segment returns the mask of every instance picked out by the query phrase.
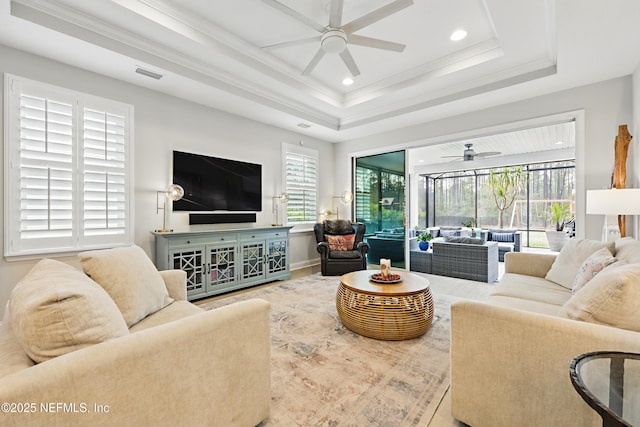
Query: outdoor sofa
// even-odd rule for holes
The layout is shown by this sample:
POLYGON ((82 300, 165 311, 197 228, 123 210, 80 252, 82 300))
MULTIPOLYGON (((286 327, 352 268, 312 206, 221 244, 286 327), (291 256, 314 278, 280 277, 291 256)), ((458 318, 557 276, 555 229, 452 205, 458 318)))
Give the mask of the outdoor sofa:
POLYGON ((508 229, 492 229, 484 232, 486 242, 487 241, 491 241, 498 242, 499 258, 499 262, 504 262, 504 257, 507 252, 521 252, 521 232, 516 230, 508 229))
POLYGON ((498 278, 498 244, 495 242, 484 242, 478 238, 454 237, 448 237, 441 241, 434 241, 432 244, 433 249, 432 266, 432 273, 438 275, 453 277, 490 283, 495 282, 498 278))
POLYGON ((369 246, 369 251, 367 255, 368 263, 374 264, 378 264, 381 258, 389 259, 393 262, 403 262, 405 258, 405 229, 401 227, 400 228, 386 229, 376 232, 371 235, 366 236, 366 241, 369 246))

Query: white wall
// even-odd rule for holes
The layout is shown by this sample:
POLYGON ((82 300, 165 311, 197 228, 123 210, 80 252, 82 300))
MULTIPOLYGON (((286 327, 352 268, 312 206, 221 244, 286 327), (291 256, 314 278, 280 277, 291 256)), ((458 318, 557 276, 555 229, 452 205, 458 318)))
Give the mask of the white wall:
MULTIPOLYGON (((629 128, 630 132, 634 137, 630 145, 627 166, 627 188, 640 188, 640 63, 632 76, 633 87, 632 94, 633 92, 632 105, 633 116, 632 124, 629 128)), ((628 217, 627 222, 627 228, 637 239, 640 235, 640 216, 628 217)))
MULTIPOLYGON (((350 180, 350 157, 356 155, 379 153, 418 146, 423 141, 436 138, 447 139, 448 136, 475 131, 567 112, 583 111, 583 127, 577 126, 576 133, 576 156, 583 156, 576 164, 584 163, 584 168, 575 172, 583 178, 577 182, 576 197, 576 208, 584 214, 585 190, 604 188, 609 185, 614 159, 614 141, 620 124, 632 125, 632 80, 631 75, 616 79, 521 101, 409 127, 396 131, 344 142, 337 145, 334 152, 335 170, 335 190, 343 182, 350 180)), ((593 239, 600 239, 604 218, 592 215, 586 215, 585 225, 578 224, 579 230, 584 226, 584 236, 593 239)), ((633 174, 633 166, 629 161, 628 168, 628 175, 633 174)), ((640 97, 636 90, 636 99, 640 97)), ((640 76, 636 76, 636 80, 640 80, 640 76)), ((640 100, 635 104, 640 105, 640 100)))
MULTIPOLYGON (((172 149, 174 149, 262 164, 263 168, 263 211, 259 213, 256 226, 269 226, 273 221, 271 197, 281 192, 281 143, 298 144, 303 139, 305 147, 318 150, 320 155, 320 200, 330 200, 333 189, 333 144, 246 119, 99 75, 0 45, 0 71, 135 105, 134 155, 135 217, 135 242, 154 259, 154 238, 149 232, 162 225, 162 212, 156 215, 156 191, 165 189, 171 182, 172 149)), ((315 239, 311 231, 293 232, 291 239, 291 266, 295 268, 320 262, 315 248, 315 239)), ((37 261, 6 261, 3 257, 0 261, 0 313, 15 284, 37 261)), ((170 223, 174 229, 188 228, 188 216, 184 213, 171 214, 170 223)), ((74 264, 75 256, 61 259, 74 264)), ((0 129, 5 112, 0 110, 0 129)), ((218 225, 211 228, 228 228, 232 225, 218 225)), ((4 208, 0 205, 0 217, 4 208)), ((249 226, 238 223, 233 226, 249 226)), ((0 238, 5 237, 0 229, 0 238)))

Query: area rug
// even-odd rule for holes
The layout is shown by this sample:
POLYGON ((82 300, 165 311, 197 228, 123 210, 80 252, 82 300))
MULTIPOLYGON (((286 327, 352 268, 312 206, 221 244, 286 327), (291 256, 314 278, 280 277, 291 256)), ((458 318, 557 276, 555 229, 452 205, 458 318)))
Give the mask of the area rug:
POLYGON ((335 307, 335 297, 340 277, 323 277, 319 273, 230 297, 202 304, 203 309, 212 309, 248 298, 263 298, 271 303, 272 375, 272 399, 271 416, 259 426, 427 426, 449 386, 449 354, 450 304, 456 298, 445 296, 434 296, 435 312, 433 323, 425 335, 416 339, 404 341, 383 341, 367 338, 354 333, 342 325, 335 307))

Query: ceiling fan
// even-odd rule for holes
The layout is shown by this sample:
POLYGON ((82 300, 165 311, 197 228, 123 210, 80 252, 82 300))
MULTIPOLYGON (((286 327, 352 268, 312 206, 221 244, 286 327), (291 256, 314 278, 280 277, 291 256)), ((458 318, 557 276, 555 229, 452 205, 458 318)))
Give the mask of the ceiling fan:
POLYGON ((329 15, 329 22, 327 26, 321 25, 304 15, 275 0, 262 0, 267 4, 301 22, 319 32, 319 36, 280 43, 264 46, 263 49, 275 49, 320 41, 320 48, 302 73, 303 76, 310 74, 325 54, 339 54, 346 66, 354 77, 361 74, 348 48, 350 44, 391 51, 402 52, 406 46, 402 44, 354 34, 353 33, 401 10, 413 4, 413 0, 396 0, 356 19, 346 24, 342 25, 343 0, 331 0, 329 15))
POLYGON ((477 157, 487 157, 491 156, 500 155, 502 152, 484 152, 476 153, 472 146, 473 146, 472 142, 465 144, 465 149, 462 156, 442 156, 442 158, 460 158, 464 161, 473 161, 477 157))

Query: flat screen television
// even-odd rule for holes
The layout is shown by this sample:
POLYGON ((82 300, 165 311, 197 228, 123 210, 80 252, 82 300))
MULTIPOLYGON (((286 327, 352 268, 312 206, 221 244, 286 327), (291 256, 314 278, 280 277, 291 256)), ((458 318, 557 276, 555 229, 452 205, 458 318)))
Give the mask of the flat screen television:
POLYGON ((259 212, 262 208, 262 165, 256 164, 177 151, 173 151, 173 183, 183 186, 184 194, 183 199, 173 202, 173 211, 246 211, 259 212))

